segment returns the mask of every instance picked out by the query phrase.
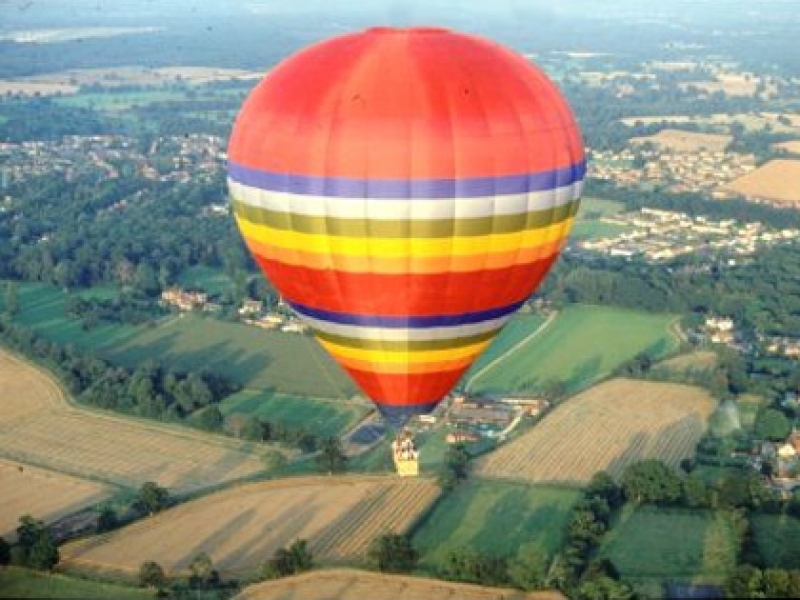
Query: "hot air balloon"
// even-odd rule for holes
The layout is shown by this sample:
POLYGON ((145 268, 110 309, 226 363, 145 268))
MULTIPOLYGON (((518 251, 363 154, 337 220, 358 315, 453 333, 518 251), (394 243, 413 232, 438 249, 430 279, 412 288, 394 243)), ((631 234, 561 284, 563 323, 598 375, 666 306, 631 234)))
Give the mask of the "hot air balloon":
POLYGON ((390 423, 397 425, 434 408, 536 288, 558 257, 579 205, 585 171, 585 157, 580 133, 569 107, 553 83, 526 58, 490 40, 437 28, 375 28, 326 40, 294 54, 268 73, 247 97, 236 120, 228 148, 228 186, 236 219, 244 240, 266 276, 390 423))

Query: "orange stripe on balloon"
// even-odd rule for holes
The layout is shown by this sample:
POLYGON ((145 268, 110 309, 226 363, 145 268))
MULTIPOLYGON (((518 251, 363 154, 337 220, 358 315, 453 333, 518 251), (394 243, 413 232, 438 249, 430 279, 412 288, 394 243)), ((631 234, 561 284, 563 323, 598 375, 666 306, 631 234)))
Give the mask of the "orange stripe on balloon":
POLYGON ((353 273, 342 271, 316 269, 269 260, 256 256, 256 260, 270 280, 288 301, 314 309, 350 314, 396 316, 455 315, 509 306, 528 297, 551 267, 557 255, 552 255, 533 262, 500 269, 490 269, 468 272, 449 272, 422 274, 353 273))
POLYGON ((251 252, 265 260, 278 261, 290 266, 303 266, 314 269, 333 269, 344 272, 359 273, 371 272, 385 274, 424 274, 450 272, 474 272, 478 264, 482 269, 504 269, 515 265, 528 263, 557 254, 561 249, 566 237, 537 246, 511 251, 489 253, 481 257, 469 256, 410 257, 342 256, 296 250, 288 251, 284 248, 246 238, 246 243, 251 252))
POLYGON ((458 381, 465 371, 467 367, 446 371, 442 371, 435 373, 412 373, 394 374, 378 373, 347 368, 347 371, 360 387, 376 404, 392 406, 404 406, 425 404, 438 401, 445 397, 458 381))

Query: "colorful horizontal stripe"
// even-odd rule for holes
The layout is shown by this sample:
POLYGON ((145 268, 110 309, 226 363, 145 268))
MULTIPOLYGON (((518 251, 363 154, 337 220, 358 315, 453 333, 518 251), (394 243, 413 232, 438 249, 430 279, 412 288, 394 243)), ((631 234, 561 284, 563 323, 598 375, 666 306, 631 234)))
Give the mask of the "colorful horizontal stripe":
POLYGON ((586 170, 584 161, 547 171, 491 177, 424 179, 358 179, 339 177, 302 176, 295 174, 276 173, 247 167, 229 160, 228 165, 228 178, 246 186, 259 189, 330 198, 369 198, 373 200, 407 198, 419 199, 428 198, 461 198, 482 197, 546 191, 570 185, 584 179, 586 170))
POLYGON ((546 274, 558 256, 578 210, 586 168, 580 134, 567 104, 546 77, 525 59, 491 42, 450 32, 370 31, 320 43, 281 63, 248 97, 234 127, 229 148, 228 184, 237 223, 258 264, 287 301, 312 328, 321 343, 390 420, 430 410, 450 390, 546 274))
POLYGON ((500 203, 496 195, 459 198, 457 204, 453 204, 453 198, 415 198, 411 204, 407 198, 374 200, 367 197, 355 197, 351 198, 337 197, 335 202, 324 196, 297 195, 273 190, 264 190, 242 184, 229 177, 228 182, 232 200, 238 203, 275 212, 283 212, 295 215, 353 219, 404 220, 465 219, 518 214, 552 209, 572 202, 581 197, 583 182, 579 181, 547 190, 515 194, 504 194, 500 203))

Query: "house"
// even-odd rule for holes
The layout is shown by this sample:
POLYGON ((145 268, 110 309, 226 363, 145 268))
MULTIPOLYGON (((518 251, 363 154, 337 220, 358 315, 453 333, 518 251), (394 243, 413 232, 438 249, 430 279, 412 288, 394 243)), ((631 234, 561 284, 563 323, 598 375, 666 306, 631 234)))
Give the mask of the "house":
POLYGON ((479 436, 473 433, 464 431, 459 431, 455 432, 449 433, 448 434, 445 439, 446 443, 450 444, 463 443, 467 443, 474 442, 479 440, 479 436))
POLYGON ((208 296, 206 293, 197 291, 187 291, 174 287, 163 291, 161 295, 161 299, 163 303, 179 308, 180 310, 187 311, 197 308, 203 309, 208 301, 208 296))
POLYGON ((238 310, 239 315, 255 315, 261 313, 263 309, 263 302, 256 300, 251 299, 247 299, 243 301, 242 306, 238 310))

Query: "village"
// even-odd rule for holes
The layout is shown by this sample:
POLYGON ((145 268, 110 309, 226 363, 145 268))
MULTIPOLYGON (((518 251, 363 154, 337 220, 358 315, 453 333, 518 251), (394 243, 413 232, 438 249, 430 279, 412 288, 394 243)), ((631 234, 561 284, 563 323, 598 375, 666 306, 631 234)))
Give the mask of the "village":
POLYGON ((118 135, 65 136, 57 141, 25 141, 20 143, 0 142, 0 189, 6 189, 11 185, 36 177, 51 174, 60 174, 68 181, 93 172, 104 179, 117 179, 121 177, 120 168, 123 163, 134 165, 136 174, 145 179, 156 181, 186 182, 218 174, 223 169, 225 140, 218 136, 199 134, 189 134, 185 136, 160 136, 144 147, 134 138, 118 135))
POLYGON ((734 220, 715 221, 703 216, 690 216, 686 213, 647 208, 632 212, 603 217, 602 222, 622 226, 626 231, 615 236, 579 241, 576 248, 609 256, 630 259, 636 257, 651 263, 667 262, 681 256, 703 253, 730 256, 729 264, 735 265, 737 256, 751 256, 761 249, 777 244, 792 242, 800 238, 800 230, 794 229, 773 230, 757 222, 741 224, 734 220))
MULTIPOLYGON (((295 315, 291 309, 283 300, 279 300, 274 310, 268 310, 262 301, 253 299, 244 299, 237 310, 240 321, 244 324, 270 330, 277 330, 285 333, 304 334, 310 329, 295 315)), ((162 305, 175 308, 183 313, 193 311, 205 312, 215 314, 221 312, 222 306, 210 298, 208 293, 198 290, 187 290, 177 287, 172 287, 161 292, 160 301, 162 305)))
MULTIPOLYGON (((754 155, 746 155, 717 150, 704 149, 688 151, 670 148, 656 142, 658 138, 654 136, 650 142, 647 138, 639 138, 632 148, 626 148, 620 152, 604 151, 590 151, 589 155, 592 162, 592 173, 595 178, 611 180, 618 184, 628 186, 649 184, 662 186, 667 190, 674 193, 691 192, 706 192, 717 198, 723 198, 731 195, 723 189, 726 184, 756 169, 754 155)), ((681 131, 684 136, 692 135, 681 131)))

